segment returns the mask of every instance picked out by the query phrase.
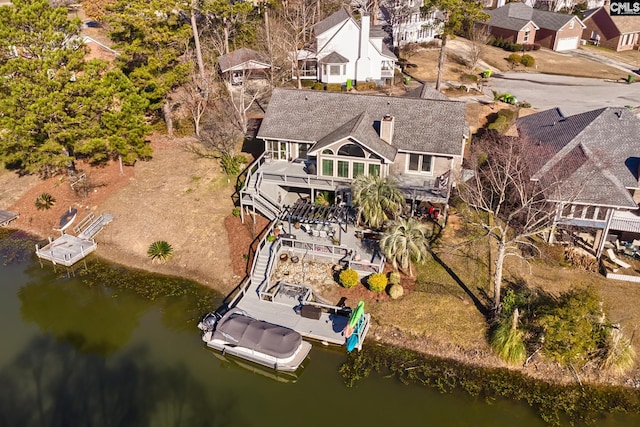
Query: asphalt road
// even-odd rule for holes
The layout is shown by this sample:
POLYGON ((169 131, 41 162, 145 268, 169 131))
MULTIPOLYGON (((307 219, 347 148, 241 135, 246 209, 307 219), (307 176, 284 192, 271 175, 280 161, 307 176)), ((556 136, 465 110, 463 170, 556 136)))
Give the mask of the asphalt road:
POLYGON ((490 94, 492 90, 501 93, 509 93, 517 97, 520 102, 526 101, 534 108, 542 110, 559 107, 564 114, 571 115, 603 107, 609 107, 640 106, 640 82, 631 84, 613 82, 596 79, 529 73, 506 72, 501 74, 494 74, 485 86, 485 92, 490 94))

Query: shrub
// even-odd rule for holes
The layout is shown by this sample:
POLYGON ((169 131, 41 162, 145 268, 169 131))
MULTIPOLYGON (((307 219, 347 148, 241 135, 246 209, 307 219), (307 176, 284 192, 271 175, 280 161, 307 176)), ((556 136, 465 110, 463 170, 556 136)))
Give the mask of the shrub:
POLYGON ((313 81, 315 80, 311 80, 303 79, 305 80, 301 80, 301 86, 305 88, 310 88, 314 86, 317 82, 313 81))
POLYGON ((397 299, 403 296, 404 291, 402 286, 398 284, 394 284, 390 287, 389 292, 389 294, 392 299, 397 299))
POLYGON ((35 205, 38 210, 47 210, 54 206, 56 202, 56 200, 51 194, 47 193, 44 193, 37 197, 35 201, 35 205))
POLYGON ((220 160, 222 169, 224 170, 226 174, 231 176, 236 175, 240 172, 243 164, 246 163, 246 158, 240 154, 235 156, 222 156, 220 160))
POLYGON ((503 109, 498 111, 496 120, 492 123, 488 125, 488 129, 495 130, 500 133, 506 132, 512 124, 516 117, 515 112, 509 109, 503 109))
POLYGON ((339 83, 328 83, 326 86, 325 90, 331 92, 341 92, 342 90, 342 85, 339 83))
POLYGON ((521 55, 514 53, 513 53, 508 56, 507 61, 511 64, 519 64, 521 61, 521 55))
POLYGON ((535 65, 535 59, 531 55, 525 54, 520 58, 520 63, 526 67, 531 67, 535 65))
POLYGON ((631 84, 632 83, 635 81, 635 76, 631 74, 629 74, 627 78, 627 83, 631 84))
POLYGON ((232 211, 232 215, 235 217, 239 217, 241 212, 240 213, 240 208, 238 207, 234 207, 232 211))
POLYGON ((319 82, 315 82, 311 87, 312 90, 324 90, 324 86, 323 83, 319 82))
POLYGON ((536 51, 540 49, 541 47, 541 45, 537 43, 532 43, 534 44, 524 44, 523 46, 525 51, 536 51))
POLYGON ((519 107, 526 108, 531 108, 531 104, 525 101, 519 104, 519 107))
POLYGON ((148 249, 147 253, 150 258, 154 261, 158 261, 164 263, 173 256, 173 250, 172 246, 165 241, 157 241, 152 243, 148 249))
POLYGON ((357 272, 352 269, 344 269, 339 275, 339 281, 342 286, 347 289, 352 288, 359 283, 359 276, 357 272))
POLYGON ((461 77, 461 81, 464 82, 477 82, 478 80, 478 76, 473 74, 463 73, 461 77))
POLYGON ((357 82, 356 85, 357 90, 363 90, 361 91, 370 90, 374 90, 377 88, 377 84, 374 82, 357 82))
POLYGON ((523 339, 524 335, 522 331, 512 326, 510 319, 502 320, 491 336, 491 345, 498 354, 499 357, 506 362, 513 365, 518 365, 523 363, 526 358, 526 350, 523 339))
POLYGON ((389 273, 389 283, 393 285, 399 284, 401 279, 400 273, 396 271, 389 273))
POLYGON ((509 51, 514 52, 520 52, 524 50, 524 48, 522 44, 515 43, 511 43, 504 47, 504 48, 509 51))
POLYGON ((372 273, 368 278, 367 283, 370 290, 376 292, 380 292, 385 290, 388 284, 386 275, 383 273, 372 273))
POLYGON ((270 234, 266 237, 266 241, 271 243, 275 241, 276 240, 276 236, 274 234, 270 234))

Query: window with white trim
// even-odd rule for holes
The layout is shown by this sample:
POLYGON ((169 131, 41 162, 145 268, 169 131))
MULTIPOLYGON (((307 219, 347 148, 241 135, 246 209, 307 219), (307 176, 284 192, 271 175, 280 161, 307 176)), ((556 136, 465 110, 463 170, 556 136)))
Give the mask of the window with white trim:
POLYGON ((530 35, 530 29, 526 29, 524 34, 523 43, 528 43, 530 35))
POLYGON ((433 156, 429 155, 421 154, 409 154, 408 161, 407 170, 412 172, 425 173, 432 173, 433 169, 433 156))

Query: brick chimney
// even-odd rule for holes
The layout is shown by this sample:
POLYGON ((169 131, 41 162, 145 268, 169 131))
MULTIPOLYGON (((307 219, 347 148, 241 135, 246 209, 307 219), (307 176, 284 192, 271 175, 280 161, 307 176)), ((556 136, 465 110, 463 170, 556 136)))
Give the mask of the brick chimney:
POLYGON ((388 114, 383 117, 380 123, 380 138, 386 142, 392 144, 394 129, 394 117, 388 114))

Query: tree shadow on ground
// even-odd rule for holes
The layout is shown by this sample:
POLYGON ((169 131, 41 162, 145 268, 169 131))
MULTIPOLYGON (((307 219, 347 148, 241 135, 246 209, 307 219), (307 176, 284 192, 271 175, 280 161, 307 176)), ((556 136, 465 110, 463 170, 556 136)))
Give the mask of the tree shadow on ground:
POLYGON ((436 262, 441 265, 441 266, 469 297, 472 301, 480 313, 486 318, 488 318, 490 314, 490 311, 484 303, 479 299, 456 273, 435 253, 430 254, 436 262))
POLYGON ((109 360, 99 355, 78 353, 70 344, 58 341, 49 334, 33 338, 16 357, 0 373, 0 425, 13 426, 68 426, 72 425, 93 426, 149 426, 166 425, 211 426, 224 425, 234 400, 228 395, 225 400, 213 402, 201 383, 182 364, 175 367, 161 367, 151 362, 149 348, 140 346, 109 360))

